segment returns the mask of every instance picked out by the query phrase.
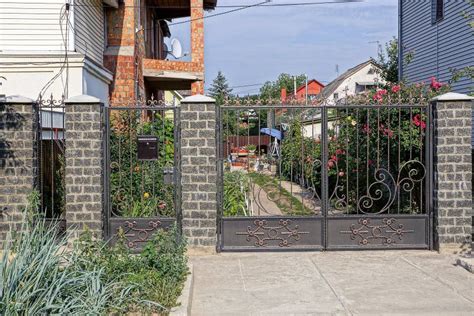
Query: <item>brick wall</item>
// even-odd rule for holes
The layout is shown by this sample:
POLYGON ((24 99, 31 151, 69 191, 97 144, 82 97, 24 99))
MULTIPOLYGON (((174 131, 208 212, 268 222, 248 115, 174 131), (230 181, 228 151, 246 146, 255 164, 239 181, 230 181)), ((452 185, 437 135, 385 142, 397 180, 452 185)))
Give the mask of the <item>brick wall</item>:
POLYGON ((210 249, 215 252, 216 242, 217 189, 216 144, 216 117, 214 99, 199 95, 186 98, 182 101, 181 110, 181 133, 182 155, 182 194, 183 232, 188 238, 188 243, 191 248, 197 247, 210 249))
POLYGON ((5 240, 6 235, 10 228, 16 231, 20 230, 24 218, 23 212, 27 204, 27 199, 34 187, 34 185, 37 162, 34 148, 36 145, 36 133, 37 115, 35 115, 35 107, 32 100, 20 97, 7 98, 7 103, 0 103, 0 241, 5 240))
MULTIPOLYGON (((203 77, 204 71, 204 23, 202 18, 204 14, 203 5, 203 0, 191 0, 191 10, 190 14, 191 26, 191 55, 193 59, 189 62, 146 59, 146 53, 144 35, 145 29, 135 33, 135 29, 139 24, 139 19, 136 0, 125 0, 120 5, 119 9, 108 9, 107 14, 107 20, 108 26, 107 31, 108 47, 104 54, 104 66, 114 74, 114 81, 110 87, 110 93, 111 103, 143 97, 150 95, 150 91, 145 91, 145 79, 143 75, 143 69, 161 70, 198 73, 203 77), (135 77, 137 82, 140 95, 136 96, 135 77)), ((204 94, 204 81, 196 81, 191 84, 192 94, 204 94)), ((145 1, 141 1, 141 21, 143 29, 149 27, 145 21, 145 1)), ((177 91, 182 86, 176 86, 177 91)), ((153 84, 157 86, 159 90, 159 84, 153 84)))
POLYGON ((101 115, 103 106, 98 99, 88 96, 77 96, 66 101, 66 114, 65 118, 66 134, 65 170, 66 186, 66 217, 68 229, 75 228, 72 238, 76 239, 86 227, 98 238, 102 237, 103 182, 103 159, 101 115))
POLYGON ((471 133, 472 125, 471 119, 472 103, 467 96, 450 93, 434 99, 435 134, 434 138, 435 152, 434 162, 435 180, 435 214, 436 242, 440 252, 469 252, 471 247, 472 213, 472 181, 471 133))

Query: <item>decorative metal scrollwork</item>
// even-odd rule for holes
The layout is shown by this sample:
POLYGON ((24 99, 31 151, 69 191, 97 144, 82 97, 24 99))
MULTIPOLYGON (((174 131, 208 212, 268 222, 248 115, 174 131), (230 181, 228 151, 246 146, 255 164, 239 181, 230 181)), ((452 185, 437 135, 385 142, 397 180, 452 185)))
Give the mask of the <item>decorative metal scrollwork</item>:
POLYGON ((162 227, 162 222, 158 220, 150 220, 148 223, 148 227, 139 227, 137 221, 126 220, 121 226, 117 228, 116 233, 116 237, 120 238, 124 238, 128 247, 132 249, 137 248, 139 244, 147 243, 156 231, 162 227))
POLYGON ((380 241, 382 245, 390 246, 391 245, 396 244, 398 238, 401 242, 404 235, 408 233, 414 233, 414 230, 408 230, 404 229, 404 225, 400 223, 397 224, 397 220, 394 218, 383 218, 380 225, 371 224, 371 219, 367 218, 360 218, 358 221, 358 225, 354 224, 351 225, 348 231, 340 231, 344 234, 351 234, 351 240, 359 239, 359 244, 363 246, 371 244, 375 241, 380 241))
POLYGON ((291 224, 291 220, 287 219, 280 219, 276 226, 267 225, 267 220, 255 220, 254 223, 255 227, 248 226, 246 232, 236 232, 236 235, 241 235, 246 236, 246 239, 249 243, 253 240, 256 247, 263 247, 268 246, 271 241, 278 242, 278 247, 290 247, 294 243, 300 240, 302 234, 310 234, 307 232, 299 231, 299 225, 295 225, 292 229, 291 224))

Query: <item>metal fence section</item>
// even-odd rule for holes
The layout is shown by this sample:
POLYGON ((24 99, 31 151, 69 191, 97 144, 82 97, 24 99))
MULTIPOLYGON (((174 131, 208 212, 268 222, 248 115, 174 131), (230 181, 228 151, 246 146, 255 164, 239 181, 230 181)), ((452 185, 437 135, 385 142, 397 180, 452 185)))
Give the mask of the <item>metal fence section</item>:
POLYGON ((218 112, 221 120, 219 146, 219 205, 219 250, 341 249, 432 248, 432 166, 431 113, 429 105, 324 105, 316 106, 248 104, 221 107, 218 112))
POLYGON ((38 184, 40 195, 41 212, 45 217, 47 222, 53 225, 57 225, 60 232, 65 232, 66 228, 65 209, 66 202, 65 185, 65 111, 64 100, 51 98, 47 99, 41 99, 37 101, 36 106, 37 119, 39 123, 37 131, 38 135, 37 150, 38 164, 37 175, 39 180, 38 184))
POLYGON ((168 228, 177 224, 179 232, 181 228, 180 163, 179 107, 162 105, 157 103, 149 104, 136 104, 124 106, 114 105, 105 109, 105 180, 105 236, 114 242, 120 241, 132 249, 141 249, 159 229, 168 228))

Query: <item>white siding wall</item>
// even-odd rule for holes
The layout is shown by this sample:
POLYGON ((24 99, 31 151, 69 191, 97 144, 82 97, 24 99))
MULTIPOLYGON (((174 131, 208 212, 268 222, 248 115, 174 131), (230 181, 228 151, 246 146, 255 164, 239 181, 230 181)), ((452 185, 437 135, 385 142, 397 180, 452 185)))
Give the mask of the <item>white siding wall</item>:
MULTIPOLYGON (((59 18, 61 9, 65 1, 63 0, 21 0, 14 4, 15 0, 0 0, 0 51, 59 51, 64 49, 62 43, 59 18)), ((65 25, 63 22, 63 30, 65 25)))
MULTIPOLYGON (((65 18, 60 24, 60 17, 64 10, 65 0, 0 0, 0 52, 5 53, 19 51, 33 51, 52 52, 64 51, 64 44, 61 32, 62 25, 63 35, 66 36, 66 25, 65 18)), ((69 50, 74 50, 85 55, 95 62, 101 65, 103 61, 104 41, 104 30, 103 23, 104 17, 102 0, 75 0, 71 9, 70 18, 73 30, 68 25, 68 32, 74 36, 70 38, 70 42, 75 44, 68 46, 69 50)))
POLYGON ((74 13, 75 37, 75 45, 76 51, 84 54, 100 65, 103 63, 104 41, 104 16, 102 0, 75 0, 74 13))
POLYGON ((369 72, 374 67, 370 64, 369 64, 355 73, 351 76, 345 79, 333 93, 332 95, 328 96, 327 101, 328 104, 334 104, 336 100, 334 100, 334 93, 338 94, 339 99, 356 94, 356 82, 375 82, 376 79, 381 84, 385 83, 376 72, 369 72))

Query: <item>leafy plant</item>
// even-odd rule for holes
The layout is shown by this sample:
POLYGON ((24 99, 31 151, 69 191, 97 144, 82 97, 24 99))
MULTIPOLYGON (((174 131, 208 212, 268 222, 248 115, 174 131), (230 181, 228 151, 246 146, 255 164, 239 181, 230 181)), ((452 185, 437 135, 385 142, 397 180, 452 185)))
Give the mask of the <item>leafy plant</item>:
POLYGON ((248 175, 242 172, 235 171, 233 172, 228 172, 224 173, 224 199, 223 204, 224 216, 230 217, 231 216, 248 216, 251 202, 250 195, 250 184, 249 180, 248 175))
POLYGON ((167 168, 174 166, 174 122, 162 113, 153 113, 151 118, 143 120, 141 112, 129 111, 120 111, 111 121, 110 152, 110 160, 111 172, 110 179, 112 207, 113 214, 126 217, 175 216, 173 194, 174 190, 173 185, 164 183, 164 173, 167 168), (137 135, 152 135, 157 137, 159 146, 158 161, 139 161, 137 155, 137 135))
POLYGON ((0 315, 47 315, 51 314, 66 315, 80 315, 85 314, 94 315, 105 314, 111 311, 123 311, 127 304, 136 303, 131 301, 128 295, 134 286, 120 281, 105 278, 104 270, 99 266, 90 267, 90 269, 81 269, 74 265, 69 264, 76 255, 65 252, 66 237, 56 236, 57 227, 46 226, 44 220, 39 217, 38 208, 39 195, 35 192, 30 198, 30 204, 25 213, 27 219, 13 239, 11 232, 7 237, 0 261, 0 315))

